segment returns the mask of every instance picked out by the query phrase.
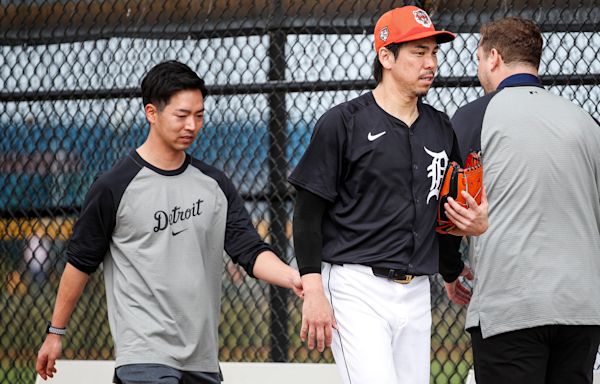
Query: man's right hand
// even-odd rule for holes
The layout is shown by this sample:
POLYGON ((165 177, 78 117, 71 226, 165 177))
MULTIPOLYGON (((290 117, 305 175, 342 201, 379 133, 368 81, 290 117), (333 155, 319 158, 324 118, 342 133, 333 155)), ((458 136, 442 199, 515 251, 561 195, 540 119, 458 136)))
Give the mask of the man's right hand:
POLYGON ((337 329, 337 324, 333 315, 332 309, 323 291, 321 275, 316 273, 312 273, 302 276, 302 283, 304 290, 304 297, 302 313, 302 324, 300 333, 300 337, 303 342, 307 341, 308 348, 311 350, 316 346, 318 351, 322 352, 326 347, 330 347, 333 339, 333 328, 337 329))
POLYGON ((448 217, 456 227, 448 233, 457 236, 478 236, 484 233, 488 228, 488 204, 485 187, 482 187, 481 194, 481 204, 477 204, 476 200, 466 191, 461 192, 467 204, 467 209, 450 197, 444 205, 444 208, 448 217))
POLYGON ((62 337, 54 334, 48 334, 38 353, 36 365, 36 372, 45 380, 48 378, 52 378, 56 372, 55 364, 56 360, 60 358, 62 354, 62 337))

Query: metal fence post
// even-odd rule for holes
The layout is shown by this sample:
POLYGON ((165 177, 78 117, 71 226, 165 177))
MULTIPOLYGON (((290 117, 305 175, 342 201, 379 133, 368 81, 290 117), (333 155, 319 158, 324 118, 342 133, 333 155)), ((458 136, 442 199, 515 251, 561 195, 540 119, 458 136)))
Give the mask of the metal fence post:
MULTIPOLYGON (((287 191, 286 173, 288 167, 286 157, 286 151, 288 139, 286 132, 286 114, 285 91, 274 90, 268 94, 269 110, 269 120, 268 125, 269 143, 268 156, 269 182, 268 201, 270 224, 271 243, 278 256, 285 260, 288 249, 288 239, 286 235, 286 223, 288 219, 285 198, 287 191)), ((287 330, 289 316, 287 307, 288 299, 288 289, 270 286, 270 307, 271 311, 270 328, 271 341, 270 360, 276 362, 283 362, 287 361, 289 341, 287 330)), ((286 33, 278 27, 280 17, 274 17, 274 27, 269 32, 269 64, 268 81, 276 82, 284 80, 286 66, 285 55, 286 33)), ((275 16, 280 13, 281 2, 275 2, 274 7, 275 16)))

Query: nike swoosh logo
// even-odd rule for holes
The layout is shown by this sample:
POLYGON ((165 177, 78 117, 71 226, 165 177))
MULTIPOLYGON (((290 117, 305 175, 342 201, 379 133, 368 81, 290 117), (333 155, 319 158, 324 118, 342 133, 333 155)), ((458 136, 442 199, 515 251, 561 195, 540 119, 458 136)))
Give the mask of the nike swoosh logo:
POLYGON ((172 230, 172 235, 175 236, 176 236, 181 233, 187 230, 188 229, 190 228, 186 228, 177 232, 173 231, 172 230))
POLYGON ((375 135, 372 135, 370 131, 368 135, 368 140, 371 141, 373 141, 377 139, 386 134, 386 131, 379 133, 375 135))

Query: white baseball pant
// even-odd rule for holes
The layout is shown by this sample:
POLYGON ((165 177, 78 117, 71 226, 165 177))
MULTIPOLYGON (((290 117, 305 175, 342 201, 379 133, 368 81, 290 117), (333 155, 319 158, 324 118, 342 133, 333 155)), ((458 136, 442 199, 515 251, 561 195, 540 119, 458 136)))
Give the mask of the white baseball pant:
POLYGON ((430 282, 427 276, 416 277, 409 284, 402 284, 380 277, 374 276, 370 267, 356 264, 335 265, 324 263, 322 276, 325 293, 332 307, 339 329, 333 333, 332 351, 344 384, 430 384, 430 347, 431 329, 430 282))

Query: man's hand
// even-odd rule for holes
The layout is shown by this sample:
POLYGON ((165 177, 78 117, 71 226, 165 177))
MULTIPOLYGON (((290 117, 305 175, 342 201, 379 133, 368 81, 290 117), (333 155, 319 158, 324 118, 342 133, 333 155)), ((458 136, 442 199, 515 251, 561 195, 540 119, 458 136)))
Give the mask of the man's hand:
POLYGON ((55 365, 56 360, 60 358, 62 354, 62 339, 60 335, 48 334, 38 353, 36 365, 36 372, 45 380, 48 378, 53 378, 55 373, 57 372, 55 365))
POLYGON ((295 294, 301 298, 304 296, 303 284, 298 271, 285 263, 275 254, 271 251, 265 250, 258 255, 252 271, 255 277, 266 282, 280 287, 292 289, 295 294))
MULTIPOLYGON (((79 270, 68 262, 63 272, 59 286, 53 314, 50 322, 56 327, 61 328, 66 327, 72 312, 89 278, 89 275, 79 270)), ((36 370, 43 379, 52 378, 56 372, 55 363, 62 355, 62 336, 54 334, 48 334, 38 353, 36 364, 36 370)))
POLYGON ((484 187, 482 187, 481 195, 481 204, 477 204, 474 198, 465 191, 461 192, 467 203, 468 207, 467 209, 450 197, 444 205, 445 211, 447 216, 456 227, 447 233, 457 236, 477 236, 482 234, 488 229, 488 203, 484 187))
MULTIPOLYGON (((448 298, 453 302, 460 305, 465 305, 469 304, 471 296, 471 291, 460 282, 459 278, 451 283, 444 282, 444 284, 448 298)), ((465 266, 461 272, 460 276, 464 276, 468 280, 473 280, 473 274, 469 267, 465 266)))
POLYGON ((321 275, 316 273, 303 275, 302 280, 304 288, 304 299, 302 313, 302 324, 300 333, 300 337, 303 342, 307 340, 307 345, 310 350, 314 349, 316 344, 317 350, 321 352, 327 347, 330 347, 333 339, 333 328, 337 329, 337 324, 333 315, 332 309, 323 291, 321 277, 321 275))

